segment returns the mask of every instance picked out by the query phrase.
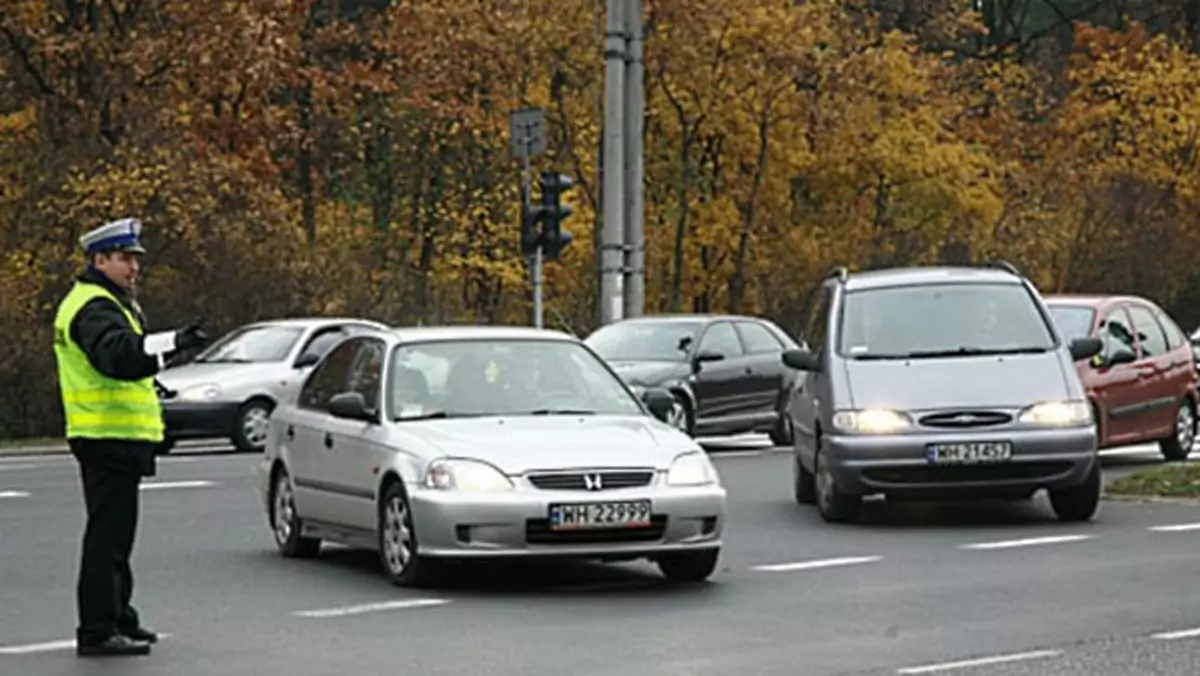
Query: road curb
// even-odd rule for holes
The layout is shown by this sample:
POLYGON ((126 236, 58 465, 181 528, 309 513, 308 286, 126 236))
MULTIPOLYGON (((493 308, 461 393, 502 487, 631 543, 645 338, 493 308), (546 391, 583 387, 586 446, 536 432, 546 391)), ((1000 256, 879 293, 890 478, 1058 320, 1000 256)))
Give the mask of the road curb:
POLYGON ((1148 494, 1104 494, 1101 499, 1117 502, 1149 503, 1158 504, 1173 504, 1195 506, 1200 506, 1200 498, 1191 498, 1160 496, 1148 494))

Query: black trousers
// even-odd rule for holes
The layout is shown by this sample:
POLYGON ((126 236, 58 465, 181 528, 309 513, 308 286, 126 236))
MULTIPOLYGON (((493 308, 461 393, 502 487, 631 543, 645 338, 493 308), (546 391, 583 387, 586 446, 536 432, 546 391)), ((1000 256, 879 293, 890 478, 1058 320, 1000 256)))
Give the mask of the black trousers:
MULTIPOLYGON (((127 463, 116 441, 71 440, 72 451, 79 461, 87 519, 82 546, 82 554, 77 585, 78 626, 76 632, 77 643, 85 644, 102 642, 121 630, 139 627, 138 613, 131 603, 134 584, 130 563, 138 523, 140 488, 142 473, 136 463, 127 463)), ((131 451, 130 456, 140 455, 131 451)))

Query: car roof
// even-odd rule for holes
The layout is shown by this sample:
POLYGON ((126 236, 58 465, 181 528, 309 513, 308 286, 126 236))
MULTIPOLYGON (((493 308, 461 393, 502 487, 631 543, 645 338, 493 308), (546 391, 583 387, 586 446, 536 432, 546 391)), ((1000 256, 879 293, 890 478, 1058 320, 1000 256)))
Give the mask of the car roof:
POLYGON ((1087 306, 1095 308, 1107 306, 1119 303, 1130 302, 1144 303, 1154 305, 1150 300, 1138 296, 1125 294, 1055 294, 1043 296, 1046 304, 1087 306))
POLYGON ((426 326, 422 327, 400 326, 391 327, 391 331, 403 341, 470 340, 511 340, 515 339, 538 340, 551 340, 565 342, 578 342, 577 338, 561 331, 522 326, 484 325, 452 325, 448 326, 426 326))
POLYGON ((985 283, 1022 284, 1022 278, 1002 269, 979 267, 937 266, 888 268, 858 272, 848 275, 845 284, 846 291, 852 291, 899 286, 967 282, 985 283))
POLYGON ((386 329, 386 325, 374 320, 354 317, 290 317, 284 318, 264 320, 248 323, 245 327, 286 326, 306 329, 337 324, 350 323, 370 325, 386 329))
POLYGON ((621 319, 611 324, 634 323, 647 323, 684 321, 689 320, 708 322, 723 320, 760 322, 767 321, 760 317, 736 314, 704 313, 666 313, 621 319))

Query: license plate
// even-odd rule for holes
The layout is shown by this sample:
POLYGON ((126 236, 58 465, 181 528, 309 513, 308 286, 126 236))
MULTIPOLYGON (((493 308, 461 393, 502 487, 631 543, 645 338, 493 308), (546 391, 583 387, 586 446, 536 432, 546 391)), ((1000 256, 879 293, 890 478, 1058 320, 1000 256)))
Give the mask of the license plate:
POLYGON ((931 463, 940 464, 977 464, 1003 462, 1009 460, 1012 454, 1012 445, 1008 442, 970 442, 962 443, 931 444, 927 449, 928 459, 931 463))
POLYGON ((633 501, 561 504, 551 505, 549 515, 550 530, 565 530, 619 528, 639 528, 651 526, 651 502, 647 500, 633 501))

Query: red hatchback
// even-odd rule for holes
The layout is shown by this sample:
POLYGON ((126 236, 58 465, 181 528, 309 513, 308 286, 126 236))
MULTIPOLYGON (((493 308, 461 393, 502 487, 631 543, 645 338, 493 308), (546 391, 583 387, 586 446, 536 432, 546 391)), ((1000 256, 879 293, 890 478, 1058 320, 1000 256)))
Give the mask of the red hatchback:
POLYGON ((1156 441, 1167 460, 1182 460, 1189 454, 1196 437, 1197 379, 1194 355, 1187 337, 1167 314, 1152 302, 1138 296, 1105 296, 1055 295, 1045 299, 1060 330, 1067 340, 1087 336, 1099 337, 1105 347, 1093 360, 1077 362, 1077 370, 1090 399, 1098 428, 1099 447, 1104 448, 1156 441))

